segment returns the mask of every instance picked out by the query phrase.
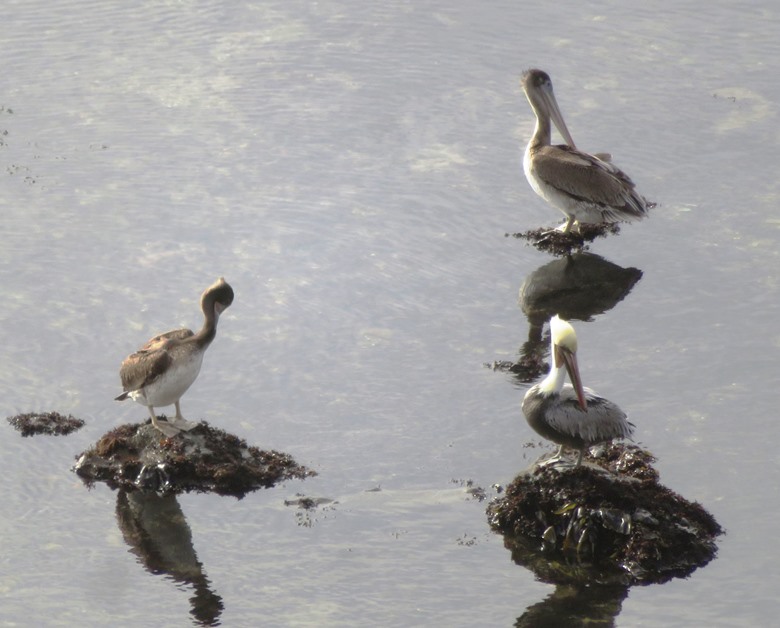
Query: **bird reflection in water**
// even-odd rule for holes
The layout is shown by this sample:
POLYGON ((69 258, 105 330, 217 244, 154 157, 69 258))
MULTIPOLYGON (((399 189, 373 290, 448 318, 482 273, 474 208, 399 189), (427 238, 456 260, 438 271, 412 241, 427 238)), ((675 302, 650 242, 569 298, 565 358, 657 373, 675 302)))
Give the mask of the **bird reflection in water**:
POLYGON ((175 581, 193 587, 194 595, 190 598, 191 608, 190 614, 198 626, 217 626, 224 607, 221 597, 214 592, 193 547, 191 531, 175 495, 160 495, 138 491, 119 491, 117 498, 116 516, 119 526, 125 541, 143 566, 153 575, 166 574, 175 581))
POLYGON ((555 313, 568 320, 592 321, 595 316, 610 310, 626 297, 642 276, 642 271, 632 267, 624 268, 592 253, 581 252, 548 262, 541 266, 526 277, 519 291, 519 304, 529 323, 528 339, 521 347, 519 360, 503 369, 513 372, 521 383, 534 382, 548 367, 545 360, 549 346, 549 338, 545 339, 543 333, 544 326, 555 313))

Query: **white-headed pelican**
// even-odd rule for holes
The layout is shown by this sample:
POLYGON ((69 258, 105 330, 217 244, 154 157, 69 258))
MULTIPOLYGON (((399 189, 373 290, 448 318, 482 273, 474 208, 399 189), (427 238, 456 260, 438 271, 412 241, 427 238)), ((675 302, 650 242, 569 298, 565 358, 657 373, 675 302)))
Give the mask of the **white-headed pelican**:
POLYGON ((556 315, 550 320, 551 342, 551 370, 544 380, 530 388, 525 395, 522 406, 523 412, 530 426, 543 437, 560 445, 557 454, 547 462, 561 459, 565 446, 579 451, 576 467, 581 464, 584 451, 592 445, 618 438, 631 437, 634 427, 627 419, 626 415, 617 405, 582 386, 576 357, 577 339, 573 326, 556 315), (565 373, 568 372, 572 384, 564 384, 565 373))

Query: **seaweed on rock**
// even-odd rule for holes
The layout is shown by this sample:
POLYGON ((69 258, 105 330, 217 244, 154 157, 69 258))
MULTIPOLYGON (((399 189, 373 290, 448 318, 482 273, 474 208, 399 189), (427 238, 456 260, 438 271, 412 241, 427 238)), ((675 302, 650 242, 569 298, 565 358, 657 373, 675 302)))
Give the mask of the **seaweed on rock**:
POLYGON ((573 230, 567 233, 553 229, 540 228, 506 235, 525 240, 539 250, 558 256, 568 255, 575 251, 587 250, 589 244, 599 237, 605 237, 610 234, 615 235, 621 231, 618 223, 596 224, 582 223, 578 231, 573 230))
POLYGON ((658 482, 651 455, 636 447, 612 444, 593 464, 564 468, 535 465, 515 478, 503 495, 493 500, 487 509, 491 527, 505 535, 508 545, 525 557, 523 563, 535 560, 527 553, 535 546, 538 556, 543 556, 547 575, 554 583, 593 582, 626 585, 664 582, 674 577, 685 577, 714 558, 717 549, 714 539, 723 532, 716 520, 698 503, 690 502, 658 482))
POLYGON ((167 438, 148 422, 142 425, 134 424, 123 425, 102 436, 93 447, 78 455, 74 471, 89 485, 101 480, 112 488, 138 489, 163 493, 177 493, 195 491, 242 497, 247 493, 262 488, 268 488, 282 481, 295 478, 302 479, 317 473, 296 463, 290 455, 275 451, 264 451, 249 445, 242 439, 201 421, 193 430, 167 438))
POLYGON ((70 415, 66 416, 54 411, 43 413, 31 413, 21 414, 7 418, 8 422, 24 437, 41 434, 56 435, 66 435, 78 430, 84 425, 84 421, 70 415))

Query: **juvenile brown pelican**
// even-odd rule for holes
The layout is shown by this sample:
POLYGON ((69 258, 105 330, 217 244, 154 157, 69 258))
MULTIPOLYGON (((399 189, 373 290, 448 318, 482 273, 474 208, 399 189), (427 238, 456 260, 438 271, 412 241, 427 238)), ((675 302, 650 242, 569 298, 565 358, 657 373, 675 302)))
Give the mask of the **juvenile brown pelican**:
POLYGON ((581 464, 584 451, 592 445, 613 439, 631 437, 634 427, 627 419, 626 414, 615 404, 599 396, 593 391, 582 386, 576 358, 577 340, 573 327, 556 315, 550 320, 551 342, 551 369, 546 378, 529 389, 524 398, 522 408, 529 425, 543 437, 560 445, 558 453, 544 464, 560 460, 566 446, 580 451, 575 467, 581 464), (569 374, 572 384, 564 384, 565 372, 569 374))
POLYGON ((567 128, 555 98, 550 77, 542 70, 532 69, 523 74, 521 85, 537 119, 534 133, 526 149, 523 162, 526 178, 536 193, 564 213, 568 217, 562 232, 568 233, 575 221, 586 223, 606 223, 637 220, 646 216, 649 207, 654 206, 636 192, 634 184, 629 177, 612 163, 610 155, 602 153, 593 155, 577 150, 573 140, 567 128), (567 144, 563 145, 551 145, 551 119, 567 144))
POLYGON ((183 418, 180 408, 180 399, 198 376, 205 351, 216 336, 217 323, 220 315, 233 302, 234 294, 230 285, 222 277, 203 292, 200 305, 205 318, 202 328, 196 334, 188 329, 173 330, 154 337, 136 352, 126 358, 120 367, 120 376, 124 391, 116 400, 123 400, 129 397, 148 408, 154 426, 168 437, 191 429, 197 425, 183 418), (161 424, 156 417, 154 407, 165 406, 175 404, 176 416, 161 424))

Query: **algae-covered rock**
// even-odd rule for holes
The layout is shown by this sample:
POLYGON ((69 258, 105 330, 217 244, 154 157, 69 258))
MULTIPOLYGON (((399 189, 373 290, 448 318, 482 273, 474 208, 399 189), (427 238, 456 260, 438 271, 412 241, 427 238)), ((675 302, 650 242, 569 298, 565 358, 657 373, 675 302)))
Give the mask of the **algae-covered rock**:
POLYGON ((690 502, 658 482, 651 455, 634 446, 610 445, 599 458, 579 467, 543 466, 536 464, 516 477, 503 494, 492 501, 488 508, 489 523, 494 530, 503 533, 516 561, 543 571, 542 580, 559 583, 594 582, 623 585, 666 581, 674 577, 683 577, 709 562, 716 554, 715 538, 723 532, 715 519, 698 503, 690 502))
POLYGON ((84 421, 71 415, 65 416, 57 412, 52 411, 44 413, 26 413, 7 418, 8 422, 24 437, 40 434, 57 435, 66 435, 78 430, 84 425, 84 421))
POLYGON ((248 445, 243 439, 202 422, 189 432, 182 432, 173 437, 166 437, 149 422, 145 424, 129 424, 121 426, 104 435, 93 447, 78 455, 74 470, 88 485, 97 481, 104 481, 112 488, 139 489, 165 493, 176 493, 194 491, 215 493, 240 497, 251 491, 272 486, 284 480, 312 476, 315 472, 297 464, 290 455, 275 451, 264 451, 248 445))
POLYGON ((578 231, 574 230, 567 233, 549 228, 540 228, 518 233, 506 234, 516 238, 525 240, 539 250, 559 256, 569 254, 574 251, 587 249, 587 244, 599 237, 604 237, 609 234, 617 235, 620 231, 618 223, 602 224, 596 224, 582 223, 578 231))

